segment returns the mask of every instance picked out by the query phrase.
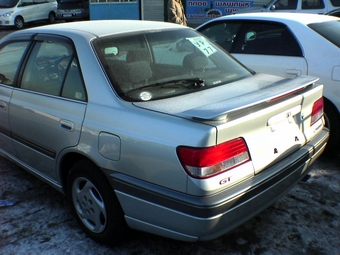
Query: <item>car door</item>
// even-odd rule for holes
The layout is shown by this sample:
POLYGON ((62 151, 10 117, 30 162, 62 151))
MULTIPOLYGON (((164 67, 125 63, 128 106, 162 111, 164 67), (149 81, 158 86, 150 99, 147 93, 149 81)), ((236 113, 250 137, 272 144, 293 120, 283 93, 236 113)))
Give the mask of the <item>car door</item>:
POLYGON ((48 3, 44 1, 34 0, 36 11, 34 15, 34 20, 40 20, 45 19, 47 18, 46 11, 43 9, 45 9, 44 5, 45 5, 48 3))
POLYGON ((38 20, 43 20, 47 19, 50 12, 52 8, 53 4, 53 2, 51 1, 38 1, 36 0, 37 11, 35 19, 38 20))
POLYGON ((277 12, 298 12, 299 7, 298 6, 298 2, 301 2, 301 0, 278 0, 270 7, 270 11, 277 12))
POLYGON ((10 101, 15 81, 16 74, 20 63, 29 44, 28 39, 27 41, 13 42, 7 44, 0 47, 0 150, 9 156, 13 156, 14 154, 9 123, 9 115, 8 117, 10 101))
POLYGON ((303 52, 293 33, 284 25, 276 22, 237 20, 232 20, 209 24, 208 26, 199 28, 199 31, 213 40, 230 53, 243 64, 257 72, 266 73, 289 77, 295 77, 299 75, 307 74, 307 62, 303 55, 303 52))
POLYGON ((56 160, 59 154, 63 149, 77 145, 80 135, 86 107, 87 98, 79 64, 77 60, 77 55, 71 42, 65 38, 43 35, 37 35, 22 73, 18 88, 13 89, 10 105, 9 118, 15 152, 16 157, 22 162, 27 165, 34 171, 43 176, 52 180, 57 180, 58 176, 55 170, 56 166, 56 160))
POLYGON ((36 16, 39 15, 38 8, 37 4, 32 0, 22 0, 21 4, 18 6, 19 14, 18 12, 16 16, 22 16, 24 20, 24 22, 30 22, 36 20, 36 16))

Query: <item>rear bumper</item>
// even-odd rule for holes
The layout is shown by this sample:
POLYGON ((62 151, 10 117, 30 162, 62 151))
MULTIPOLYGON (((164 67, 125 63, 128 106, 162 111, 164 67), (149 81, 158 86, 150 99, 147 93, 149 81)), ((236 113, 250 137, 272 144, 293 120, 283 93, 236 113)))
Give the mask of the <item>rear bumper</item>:
POLYGON ((67 12, 69 11, 63 12, 58 11, 57 14, 57 19, 64 20, 72 20, 85 19, 89 19, 89 14, 88 12, 78 11, 73 11, 67 12))
POLYGON ((123 175, 116 173, 110 173, 110 180, 125 213, 126 221, 131 228, 167 237, 184 241, 210 240, 219 237, 253 217, 289 191, 294 185, 306 175, 311 164, 320 156, 326 145, 329 136, 328 131, 325 127, 312 141, 299 150, 255 176, 219 193, 205 197, 196 197, 170 190, 123 175))

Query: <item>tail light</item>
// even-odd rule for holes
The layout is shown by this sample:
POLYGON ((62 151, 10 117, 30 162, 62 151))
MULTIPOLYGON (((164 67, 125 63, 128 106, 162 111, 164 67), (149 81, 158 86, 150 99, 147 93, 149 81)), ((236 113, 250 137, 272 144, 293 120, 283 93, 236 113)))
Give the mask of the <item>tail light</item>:
POLYGON ((312 110, 311 118, 311 122, 310 126, 311 126, 316 123, 319 119, 323 117, 324 109, 324 102, 323 97, 314 102, 314 104, 312 110))
POLYGON ((226 142, 216 146, 204 148, 196 148, 192 147, 180 146, 177 149, 177 153, 181 163, 189 175, 195 178, 207 178, 219 174, 244 163, 250 160, 248 149, 245 142, 243 138, 238 138, 233 140, 226 142))

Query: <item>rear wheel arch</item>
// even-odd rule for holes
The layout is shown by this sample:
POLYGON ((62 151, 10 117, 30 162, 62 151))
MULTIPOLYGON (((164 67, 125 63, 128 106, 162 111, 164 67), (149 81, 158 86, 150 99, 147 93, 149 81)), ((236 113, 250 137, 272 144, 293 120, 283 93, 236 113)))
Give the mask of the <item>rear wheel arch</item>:
POLYGON ((116 195, 107 178, 95 163, 84 157, 83 158, 79 157, 77 161, 73 164, 68 163, 71 167, 69 171, 63 172, 65 176, 67 172, 66 191, 67 199, 72 208, 73 214, 84 231, 88 236, 100 243, 107 244, 114 244, 119 242, 126 237, 129 229, 125 220, 123 210, 116 195))
POLYGON ((64 194, 66 194, 67 190, 67 179, 70 171, 73 165, 77 163, 77 162, 85 159, 89 160, 88 158, 83 155, 76 153, 68 153, 67 155, 63 156, 60 166, 60 174, 61 182, 64 194))
POLYGON ((338 150, 338 146, 337 146, 340 142, 340 114, 338 109, 337 108, 331 101, 324 97, 324 111, 325 125, 330 131, 330 136, 326 147, 325 154, 331 154, 336 153, 336 150, 338 150))

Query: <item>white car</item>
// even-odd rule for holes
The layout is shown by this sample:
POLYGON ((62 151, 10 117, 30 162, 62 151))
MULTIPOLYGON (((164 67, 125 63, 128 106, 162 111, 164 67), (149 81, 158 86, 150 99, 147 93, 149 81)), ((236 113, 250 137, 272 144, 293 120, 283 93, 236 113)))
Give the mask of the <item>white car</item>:
POLYGON ((222 17, 209 21, 196 29, 210 38, 221 46, 244 64, 257 72, 268 73, 288 77, 293 77, 301 75, 312 75, 320 78, 319 82, 324 84, 325 111, 326 115, 326 124, 330 129, 330 140, 327 146, 327 152, 333 152, 340 141, 340 28, 340 19, 326 15, 308 14, 286 13, 251 13, 247 14, 236 14, 222 17))
POLYGON ((340 7, 340 2, 336 0, 316 0, 318 1, 312 0, 270 0, 269 2, 261 7, 240 8, 235 11, 235 13, 239 13, 262 12, 288 12, 307 13, 324 14, 333 10, 340 7))
POLYGON ((57 4, 56 0, 1 0, 0 5, 0 26, 14 26, 19 29, 23 28, 25 23, 43 20, 47 20, 51 23, 54 23, 56 17, 57 9, 58 4, 57 4))

